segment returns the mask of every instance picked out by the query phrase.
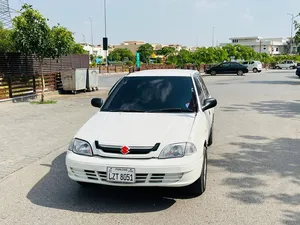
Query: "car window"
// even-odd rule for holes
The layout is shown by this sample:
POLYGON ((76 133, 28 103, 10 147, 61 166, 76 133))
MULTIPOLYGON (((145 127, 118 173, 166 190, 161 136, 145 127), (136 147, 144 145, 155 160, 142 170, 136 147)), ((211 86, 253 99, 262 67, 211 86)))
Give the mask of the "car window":
POLYGON ((251 64, 254 64, 256 62, 252 61, 251 64))
POLYGON ((231 62, 231 66, 237 67, 235 66, 240 66, 240 64, 236 62, 231 62))
POLYGON ((198 78, 201 84, 205 97, 205 98, 209 98, 210 96, 209 92, 205 83, 202 77, 200 76, 202 75, 198 75, 198 78))
POLYGON ((230 65, 230 63, 226 63, 228 62, 224 63, 223 63, 218 66, 222 67, 229 67, 230 65))
POLYGON ((245 65, 248 65, 248 62, 244 62, 241 64, 245 65))
POLYGON ((110 94, 119 82, 121 79, 124 79, 122 78, 120 78, 111 88, 108 93, 109 94, 110 94))
POLYGON ((202 89, 201 84, 198 78, 198 75, 194 75, 194 78, 196 86, 198 93, 198 95, 200 99, 201 104, 203 104, 203 103, 205 99, 205 95, 203 90, 202 89))
POLYGON ((106 101, 101 110, 102 111, 151 111, 174 108, 179 108, 188 109, 188 107, 193 101, 192 93, 193 83, 191 77, 154 76, 154 77, 148 76, 150 77, 124 77, 113 90, 106 101))

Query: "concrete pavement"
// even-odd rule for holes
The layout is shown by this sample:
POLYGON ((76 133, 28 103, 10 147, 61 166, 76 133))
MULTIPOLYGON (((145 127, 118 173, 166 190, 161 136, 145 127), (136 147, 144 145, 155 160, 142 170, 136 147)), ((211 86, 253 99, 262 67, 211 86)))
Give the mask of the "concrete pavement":
MULTIPOLYGON (((7 158, 11 160, 17 159, 22 162, 21 158, 27 155, 32 158, 25 167, 0 180, 0 224, 176 224, 273 224, 300 224, 300 97, 300 79, 294 75, 294 71, 281 71, 272 73, 250 74, 242 77, 232 76, 220 76, 204 78, 212 95, 218 99, 219 104, 216 110, 216 117, 214 145, 209 149, 208 187, 206 192, 198 198, 182 197, 182 189, 114 188, 95 186, 85 189, 68 179, 64 162, 65 152, 69 141, 80 126, 98 110, 89 106, 90 98, 101 94, 96 92, 67 98, 61 98, 56 105, 34 106, 27 103, 0 105, 1 123, 5 125, 1 132, 0 138, 1 142, 0 159, 7 158)), ((7 164, 0 163, 0 169, 7 164)), ((15 161, 10 161, 12 166, 15 161)))

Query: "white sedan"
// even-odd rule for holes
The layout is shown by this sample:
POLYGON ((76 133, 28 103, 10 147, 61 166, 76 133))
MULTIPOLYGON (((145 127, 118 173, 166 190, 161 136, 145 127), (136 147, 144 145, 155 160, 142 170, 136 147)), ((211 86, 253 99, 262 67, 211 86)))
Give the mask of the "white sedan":
POLYGON ((212 144, 213 138, 214 108, 217 104, 217 100, 211 97, 203 80, 198 71, 184 70, 149 70, 128 74, 116 83, 105 102, 99 98, 92 99, 92 105, 100 109, 78 132, 70 143, 66 158, 66 164, 69 178, 83 185, 89 183, 118 186, 139 186, 182 187, 186 186, 191 195, 200 195, 206 190, 207 166, 207 147, 212 144))

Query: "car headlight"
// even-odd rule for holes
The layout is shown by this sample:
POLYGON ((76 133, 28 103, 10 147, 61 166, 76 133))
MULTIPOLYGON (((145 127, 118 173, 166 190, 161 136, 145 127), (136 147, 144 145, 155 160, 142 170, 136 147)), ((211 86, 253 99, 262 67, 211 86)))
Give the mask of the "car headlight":
POLYGON ((68 149, 76 154, 82 155, 91 156, 93 155, 92 150, 92 149, 89 143, 83 140, 77 139, 75 137, 70 144, 68 149))
POLYGON ((160 159, 177 158, 178 158, 191 155, 195 153, 197 150, 194 144, 187 142, 183 142, 185 143, 177 143, 166 146, 162 151, 159 157, 160 159))

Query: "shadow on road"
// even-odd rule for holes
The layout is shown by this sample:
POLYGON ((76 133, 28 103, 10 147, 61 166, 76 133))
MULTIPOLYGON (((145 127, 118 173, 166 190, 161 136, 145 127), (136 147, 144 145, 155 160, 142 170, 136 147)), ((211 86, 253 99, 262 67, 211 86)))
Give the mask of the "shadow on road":
POLYGON ((261 81, 250 81, 247 83, 258 84, 267 84, 282 85, 300 85, 300 80, 298 81, 286 81, 288 80, 280 81, 263 80, 261 81))
POLYGON ((276 100, 274 101, 268 101, 254 102, 247 105, 234 104, 230 106, 226 107, 222 107, 221 110, 225 112, 242 111, 252 111, 254 110, 259 112, 260 113, 265 114, 269 114, 280 117, 287 118, 291 118, 296 117, 300 115, 300 102, 298 101, 286 101, 276 100))
MULTIPOLYGON (((246 135, 248 136, 241 136, 245 141, 229 143, 236 148, 237 146, 237 151, 234 153, 225 153, 218 159, 210 160, 210 165, 216 167, 220 167, 231 173, 231 177, 224 178, 222 184, 230 187, 232 191, 227 196, 244 204, 261 204, 268 200, 274 201, 284 205, 300 208, 300 140, 300 139, 284 138, 280 138, 273 140, 265 137, 253 136, 246 135), (278 177, 284 179, 289 179, 293 183, 299 186, 299 192, 296 194, 282 193, 287 190, 285 188, 276 190, 277 194, 266 193, 264 187, 269 186, 261 176, 270 176, 275 174, 278 177), (236 179, 234 175, 238 176, 236 179)), ((283 223, 288 224, 300 224, 300 214, 293 211, 283 211, 284 218, 282 220, 283 223)))
POLYGON ((48 166, 51 168, 48 174, 43 177, 30 191, 27 195, 27 198, 33 203, 45 207, 81 212, 98 213, 138 213, 162 211, 169 208, 176 202, 175 198, 185 198, 180 195, 181 189, 145 188, 129 188, 107 187, 99 185, 91 185, 85 188, 74 182, 68 178, 65 166, 65 154, 60 154, 52 163, 52 165, 41 165, 44 166, 48 166))

